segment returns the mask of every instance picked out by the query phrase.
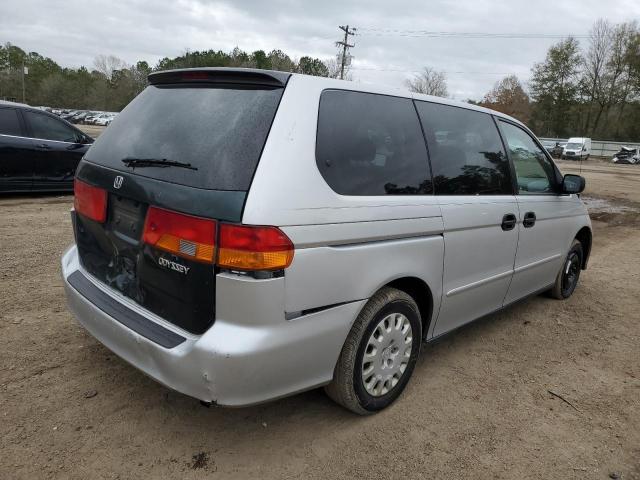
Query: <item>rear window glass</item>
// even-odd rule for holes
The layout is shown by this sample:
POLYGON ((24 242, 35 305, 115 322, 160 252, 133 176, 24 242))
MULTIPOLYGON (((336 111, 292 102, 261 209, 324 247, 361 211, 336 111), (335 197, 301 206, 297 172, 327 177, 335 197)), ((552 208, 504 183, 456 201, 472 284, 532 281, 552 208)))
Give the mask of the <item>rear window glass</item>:
POLYGON ((321 96, 317 132, 316 159, 319 170, 331 188, 339 194, 348 195, 395 195, 430 194, 432 190, 426 147, 416 112, 410 99, 358 92, 335 90, 325 90, 321 96))
POLYGON ((194 187, 218 190, 248 190, 283 91, 283 88, 263 88, 236 86, 158 86, 148 87, 119 114, 93 145, 87 155, 88 161, 128 172, 134 171, 139 175, 194 187), (175 167, 137 167, 133 170, 123 164, 122 160, 131 158, 163 160, 190 164, 198 170, 175 167))
POLYGON ((0 108, 0 134, 20 136, 21 134, 21 130, 16 110, 12 108, 0 108))

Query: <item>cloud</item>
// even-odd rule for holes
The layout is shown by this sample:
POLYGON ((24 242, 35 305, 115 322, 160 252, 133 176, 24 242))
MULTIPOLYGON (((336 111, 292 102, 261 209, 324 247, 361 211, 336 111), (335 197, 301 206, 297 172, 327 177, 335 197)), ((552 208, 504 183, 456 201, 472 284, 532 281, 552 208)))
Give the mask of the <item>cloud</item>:
POLYGON ((346 24, 361 28, 361 34, 355 37, 353 80, 398 86, 415 71, 427 65, 446 72, 450 91, 458 99, 479 98, 504 74, 515 73, 526 82, 533 62, 543 60, 546 50, 556 39, 487 39, 414 37, 379 33, 365 28, 468 32, 570 34, 585 34, 597 18, 603 17, 617 23, 640 16, 640 3, 634 0, 594 1, 537 1, 444 0, 393 2, 386 0, 360 0, 349 2, 334 0, 311 2, 284 0, 245 0, 233 1, 180 0, 169 2, 146 0, 125 0, 117 2, 70 0, 55 2, 28 0, 3 0, 0 10, 0 42, 8 42, 52 58, 64 66, 92 65, 97 54, 113 54, 130 63, 143 59, 154 65, 161 57, 181 55, 186 50, 212 49, 228 51, 237 46, 247 51, 280 49, 295 57, 309 55, 328 59, 337 53, 334 43, 342 35, 336 26, 346 24))

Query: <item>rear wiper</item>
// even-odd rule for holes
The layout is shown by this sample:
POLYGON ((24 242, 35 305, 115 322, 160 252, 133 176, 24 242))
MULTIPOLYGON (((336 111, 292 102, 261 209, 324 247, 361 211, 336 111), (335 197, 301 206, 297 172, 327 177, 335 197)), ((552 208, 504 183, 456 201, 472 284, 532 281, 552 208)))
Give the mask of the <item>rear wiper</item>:
POLYGON ((139 167, 158 167, 162 168, 173 167, 177 167, 189 169, 194 170, 199 170, 195 167, 194 167, 189 163, 185 163, 164 159, 142 158, 131 158, 129 157, 122 159, 122 162, 128 167, 134 168, 139 167))

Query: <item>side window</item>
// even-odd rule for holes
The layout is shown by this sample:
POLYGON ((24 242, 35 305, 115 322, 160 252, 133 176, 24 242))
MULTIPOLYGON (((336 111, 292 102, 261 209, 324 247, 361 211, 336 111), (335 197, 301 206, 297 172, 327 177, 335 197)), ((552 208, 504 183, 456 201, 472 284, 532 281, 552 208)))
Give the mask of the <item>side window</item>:
POLYGON ((491 116, 484 113, 463 108, 421 101, 415 101, 427 140, 433 173, 434 188, 437 195, 496 195, 513 193, 509 164, 496 126, 491 116))
POLYGON ((69 142, 75 142, 79 139, 77 132, 61 121, 47 115, 29 111, 25 111, 24 114, 31 128, 31 137, 42 139, 69 142))
POLYGON ((316 145, 316 160, 319 170, 330 187, 339 194, 348 195, 407 195, 432 193, 432 188, 426 148, 419 122, 413 105, 410 99, 358 92, 335 90, 325 90, 320 97, 316 145))
POLYGON ((526 131, 510 123, 500 121, 501 128, 515 168, 517 179, 519 194, 537 194, 554 192, 555 176, 555 169, 551 162, 526 131))
POLYGON ((0 134, 19 136, 23 135, 22 134, 17 112, 14 108, 0 108, 0 134))

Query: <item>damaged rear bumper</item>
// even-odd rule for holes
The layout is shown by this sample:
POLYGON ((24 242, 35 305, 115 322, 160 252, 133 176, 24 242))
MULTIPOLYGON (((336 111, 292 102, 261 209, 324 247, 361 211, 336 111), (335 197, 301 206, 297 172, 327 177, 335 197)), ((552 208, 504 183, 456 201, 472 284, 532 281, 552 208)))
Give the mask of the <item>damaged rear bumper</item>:
POLYGON ((219 274, 216 283, 216 319, 212 327, 201 335, 194 335, 171 324, 93 278, 81 268, 75 244, 62 257, 62 272, 69 308, 78 321, 97 339, 117 355, 165 386, 203 401, 230 406, 244 406, 263 402, 313 388, 330 382, 341 349, 353 321, 366 300, 333 307, 292 320, 286 320, 284 310, 284 278, 264 280, 249 279, 229 274, 219 274), (87 291, 77 287, 78 272, 104 297, 102 303, 87 295, 87 291), (133 313, 138 322, 123 321, 120 312, 133 313), (103 304, 108 298, 118 310, 116 314, 103 304), (159 340, 145 326, 162 333, 159 340))

